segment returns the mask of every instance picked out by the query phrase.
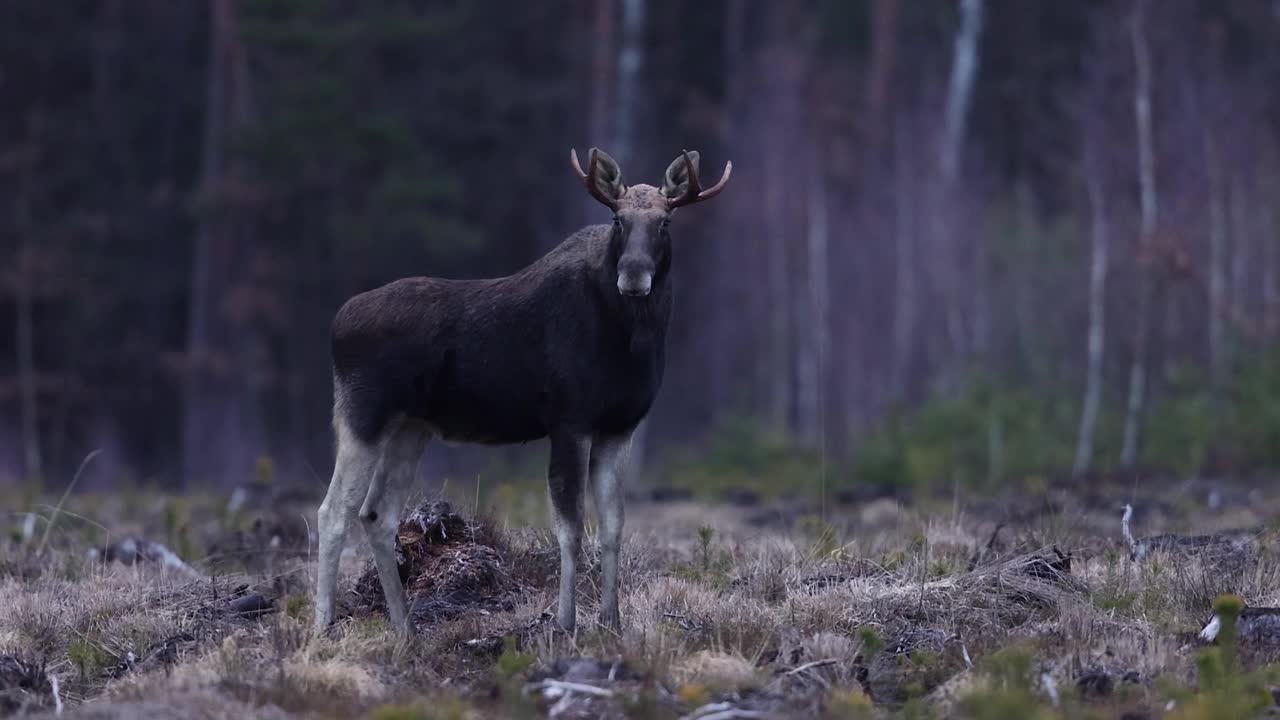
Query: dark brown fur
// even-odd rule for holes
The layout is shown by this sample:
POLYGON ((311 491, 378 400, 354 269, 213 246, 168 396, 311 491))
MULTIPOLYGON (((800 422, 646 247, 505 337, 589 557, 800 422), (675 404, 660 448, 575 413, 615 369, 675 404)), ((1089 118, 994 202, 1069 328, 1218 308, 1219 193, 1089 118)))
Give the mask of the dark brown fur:
POLYGON ((554 429, 619 433, 633 428, 648 411, 662 380, 666 328, 671 308, 669 242, 657 267, 649 296, 624 298, 616 288, 616 262, 620 249, 609 224, 583 228, 545 256, 514 275, 495 279, 466 281, 425 278, 404 279, 354 297, 338 312, 333 325, 333 358, 339 409, 359 439, 372 443, 397 413, 424 420, 446 439, 495 444, 525 442, 547 436, 554 429))

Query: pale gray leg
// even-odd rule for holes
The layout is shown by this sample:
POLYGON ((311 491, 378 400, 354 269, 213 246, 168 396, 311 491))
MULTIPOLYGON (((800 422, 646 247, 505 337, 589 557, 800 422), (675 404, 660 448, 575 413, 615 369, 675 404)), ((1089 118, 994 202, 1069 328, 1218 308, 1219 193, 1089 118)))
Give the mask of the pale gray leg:
POLYGON ((318 554, 317 578, 314 607, 314 630, 318 633, 325 631, 333 620, 339 562, 350 523, 357 513, 378 462, 379 450, 377 446, 364 444, 352 434, 340 417, 335 423, 337 448, 334 471, 327 493, 317 514, 318 554))
POLYGON ((593 440, 590 458, 590 475, 599 522, 599 538, 601 546, 601 597, 600 624, 615 631, 620 630, 618 566, 624 520, 624 495, 623 480, 631 447, 631 433, 619 436, 598 437, 593 440))
POLYGON ((561 553, 558 620, 562 628, 572 633, 576 623, 576 581, 577 563, 581 545, 584 509, 583 498, 587 476, 591 442, 585 437, 562 435, 552 437, 548 478, 548 485, 551 503, 555 517, 556 530, 561 553))
POLYGON ((400 516, 414 480, 417 464, 431 435, 420 423, 405 422, 388 441, 383 452, 379 476, 383 484, 379 487, 370 487, 369 494, 378 491, 379 497, 367 497, 365 506, 370 510, 361 520, 370 545, 387 606, 391 627, 400 637, 409 635, 409 627, 404 588, 400 578, 395 549, 400 516))

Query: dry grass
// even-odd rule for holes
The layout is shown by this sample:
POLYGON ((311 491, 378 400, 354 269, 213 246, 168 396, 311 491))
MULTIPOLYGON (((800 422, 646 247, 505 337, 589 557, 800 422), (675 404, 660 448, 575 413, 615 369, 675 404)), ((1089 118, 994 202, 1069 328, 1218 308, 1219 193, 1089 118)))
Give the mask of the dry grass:
MULTIPOLYGON (((992 540, 993 525, 954 506, 934 512, 893 507, 753 526, 748 512, 692 505, 640 505, 629 508, 629 535, 623 559, 623 632, 619 636, 596 628, 596 548, 588 543, 580 588, 580 632, 568 638, 553 625, 555 553, 547 532, 487 520, 472 529, 485 547, 412 550, 431 562, 432 574, 410 582, 421 593, 450 586, 448 612, 438 603, 419 617, 419 633, 407 643, 394 640, 377 606, 357 596, 357 578, 368 565, 360 547, 344 558, 346 613, 329 637, 309 639, 311 561, 306 547, 264 550, 265 562, 242 562, 229 572, 224 558, 188 557, 197 568, 221 573, 197 582, 149 566, 100 566, 84 561, 85 550, 126 532, 210 548, 232 533, 243 551, 244 526, 267 527, 261 519, 221 517, 215 500, 149 498, 131 505, 74 498, 42 556, 17 537, 0 550, 0 656, 22 660, 56 682, 67 708, 88 717, 315 717, 450 718, 481 717, 696 717, 736 711, 743 717, 985 717, 961 700, 970 691, 988 692, 1008 657, 1026 657, 1033 679, 1047 676, 1067 699, 1105 718, 1138 711, 1155 717, 1174 691, 1197 683, 1195 635, 1217 594, 1231 590, 1255 605, 1280 605, 1280 558, 1269 534, 1260 535, 1254 552, 1241 560, 1156 557, 1138 566, 1121 549, 1112 517, 1077 508, 1011 525, 992 540), (256 591, 274 603, 275 612, 253 618, 234 612, 232 601, 256 591), (458 578, 501 590, 501 601, 462 593, 439 578, 458 578), (495 564, 494 568, 446 568, 453 560, 495 564)), ((52 692, 39 682, 0 697, 0 711, 53 711, 52 692)), ((1236 521, 1265 524, 1267 510, 1234 508, 1236 521)), ((1051 707, 1041 685, 1033 682, 1020 702, 1051 707)), ((1247 657, 1254 664, 1276 659, 1263 647, 1247 657)))

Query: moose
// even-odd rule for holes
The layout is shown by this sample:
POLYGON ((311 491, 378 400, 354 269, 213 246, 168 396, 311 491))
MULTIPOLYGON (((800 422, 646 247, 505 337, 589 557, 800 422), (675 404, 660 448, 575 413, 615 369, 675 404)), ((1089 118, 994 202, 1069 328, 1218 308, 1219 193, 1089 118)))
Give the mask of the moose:
POLYGON ((318 512, 318 566, 314 608, 315 632, 324 632, 332 622, 339 560, 349 528, 357 517, 368 538, 393 629, 402 636, 409 633, 409 615, 396 557, 396 529, 422 452, 432 438, 497 446, 549 438, 548 487, 560 553, 558 623, 571 634, 576 624, 575 586, 583 529, 585 488, 591 485, 598 515, 601 549, 601 625, 619 630, 618 561, 624 518, 622 480, 633 432, 649 411, 663 379, 666 334, 672 307, 670 223, 676 209, 715 197, 727 185, 733 166, 728 162, 718 183, 704 189, 699 180, 699 153, 685 150, 667 167, 661 187, 625 184, 615 159, 593 147, 584 173, 574 149, 569 162, 591 196, 612 211, 611 223, 584 227, 526 268, 506 277, 477 280, 408 277, 352 297, 339 309, 331 326, 336 460, 329 488, 318 512))

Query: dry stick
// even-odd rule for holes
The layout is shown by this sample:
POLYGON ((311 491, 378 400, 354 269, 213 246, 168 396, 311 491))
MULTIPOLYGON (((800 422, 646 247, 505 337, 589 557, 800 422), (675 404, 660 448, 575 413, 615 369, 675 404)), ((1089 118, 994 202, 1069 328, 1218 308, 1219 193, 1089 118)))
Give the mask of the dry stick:
POLYGON ((1000 521, 996 526, 984 547, 979 549, 976 549, 968 564, 968 570, 971 571, 975 569, 980 561, 986 558, 991 551, 997 539, 998 535, 1004 526, 1004 522, 1000 521))
POLYGON ((42 554, 50 535, 51 531, 62 508, 87 465, 98 455, 102 452, 101 448, 94 450, 87 454, 80 464, 71 481, 68 485, 51 515, 40 543, 36 550, 37 558, 42 554))
POLYGON ((765 718, 769 716, 759 711, 736 709, 728 703, 724 702, 704 706, 681 718, 681 720, 731 720, 765 718))
POLYGON ((557 680, 546 680, 526 686, 526 692, 533 690, 557 690, 563 693, 575 692, 603 697, 612 697, 614 693, 609 689, 581 683, 557 680))
POLYGON ((783 674, 790 675, 800 673, 810 669, 832 665, 838 662, 838 658, 829 658, 825 659, 809 662, 787 671, 783 674))

